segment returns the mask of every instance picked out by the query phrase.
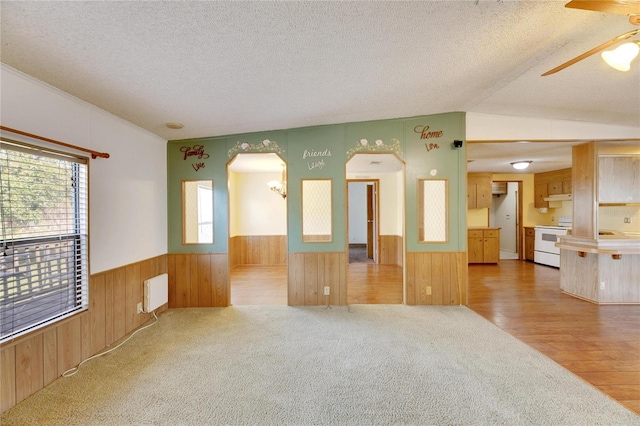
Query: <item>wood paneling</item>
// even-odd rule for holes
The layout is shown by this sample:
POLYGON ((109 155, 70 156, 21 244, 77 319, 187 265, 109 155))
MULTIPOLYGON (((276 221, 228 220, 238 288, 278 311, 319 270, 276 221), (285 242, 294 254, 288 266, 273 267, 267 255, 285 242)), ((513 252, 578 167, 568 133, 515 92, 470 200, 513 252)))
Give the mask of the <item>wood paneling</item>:
POLYGON ((16 369, 15 346, 11 346, 2 349, 0 352, 0 410, 2 413, 16 404, 16 369))
POLYGON ((636 203, 640 202, 640 156, 599 156, 599 162, 598 177, 599 181, 598 190, 598 201, 601 203, 618 203, 623 202, 636 203))
POLYGON ((572 147, 572 155, 573 173, 572 177, 573 193, 573 203, 572 236, 595 239, 596 235, 596 216, 597 212, 596 201, 597 162, 597 142, 591 142, 585 144, 577 145, 572 147))
POLYGON ((393 235, 380 235, 379 264, 402 266, 403 260, 403 239, 401 236, 393 235))
POLYGON ((168 254, 169 290, 169 308, 198 307, 222 307, 230 305, 228 258, 227 253, 189 253, 185 254, 168 254))
POLYGON ((290 253, 288 260, 288 304, 291 306, 332 304, 337 305, 347 305, 346 271, 347 257, 346 252, 307 252, 305 253, 290 253), (329 296, 324 295, 324 286, 329 286, 329 296))
POLYGON ((51 328, 43 332, 43 348, 44 352, 43 365, 43 372, 44 386, 45 386, 53 381, 59 376, 58 372, 57 357, 57 328, 51 328))
POLYGON ((467 274, 466 270, 467 260, 465 252, 413 252, 407 253, 406 272, 406 304, 411 305, 465 305, 467 301, 467 274))
POLYGON ((39 333, 31 339, 24 340, 17 344, 15 348, 16 368, 15 380, 16 400, 18 402, 44 387, 43 354, 43 333, 39 333))
POLYGON ((238 265, 286 265, 287 257, 287 235, 268 235, 266 236, 235 236, 229 239, 229 267, 232 268, 238 265))
MULTIPOLYGON (((83 360, 82 345, 82 322, 81 317, 77 316, 68 321, 63 323, 56 328, 57 338, 58 343, 57 348, 57 360, 58 376, 62 375, 67 370, 79 364, 83 360)), ((97 334, 99 337, 104 336, 104 323, 102 329, 94 328, 94 324, 92 321, 91 334, 91 342, 97 334)), ((96 349, 95 346, 91 346, 92 355, 98 352, 105 347, 96 349)))
MULTIPOLYGON (((88 310, 3 344, 0 348, 0 404, 1 410, 5 411, 53 381, 65 372, 140 326, 153 316, 149 314, 136 314, 136 304, 142 301, 144 280, 168 271, 165 255, 94 275, 89 278, 89 305, 88 310)), ((158 310, 166 310, 166 305, 158 310)))
POLYGON ((107 346, 105 342, 106 333, 105 310, 106 289, 105 280, 105 274, 101 274, 91 278, 89 292, 89 301, 91 316, 91 349, 92 353, 96 353, 107 346))
POLYGON ((634 254, 627 254, 621 255, 620 259, 613 259, 611 255, 583 252, 583 256, 576 250, 561 249, 560 264, 561 277, 560 286, 563 291, 571 295, 597 303, 640 303, 640 286, 638 286, 638 278, 640 274, 640 255, 634 254))

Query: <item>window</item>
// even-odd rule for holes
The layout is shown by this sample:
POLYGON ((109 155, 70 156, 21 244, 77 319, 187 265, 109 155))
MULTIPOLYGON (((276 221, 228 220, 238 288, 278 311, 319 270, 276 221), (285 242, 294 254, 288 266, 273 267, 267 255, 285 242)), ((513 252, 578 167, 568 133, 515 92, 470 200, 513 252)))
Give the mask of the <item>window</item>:
POLYGON ((7 340, 70 315, 88 307, 88 175, 86 159, 24 145, 3 138, 0 142, 0 341, 7 340))
POLYGON ((440 179, 418 179, 418 241, 434 243, 448 241, 448 181, 440 179))
POLYGON ((332 181, 328 179, 306 179, 302 181, 302 242, 332 242, 332 181))
POLYGON ((183 244, 213 244, 214 240, 213 229, 213 180, 199 180, 197 181, 182 181, 182 209, 183 231, 183 244))

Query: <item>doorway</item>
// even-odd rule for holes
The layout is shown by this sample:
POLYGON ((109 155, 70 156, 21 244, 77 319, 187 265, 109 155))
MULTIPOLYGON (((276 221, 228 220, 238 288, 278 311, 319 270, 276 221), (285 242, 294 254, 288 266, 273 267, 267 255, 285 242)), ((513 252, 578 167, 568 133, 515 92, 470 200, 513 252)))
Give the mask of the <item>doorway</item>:
POLYGON ((523 260, 523 255, 522 234, 523 230, 522 225, 522 207, 523 203, 522 196, 522 181, 493 181, 494 188, 492 198, 492 205, 489 216, 489 223, 491 227, 500 227, 500 260, 523 260))
POLYGON ((379 184, 379 180, 361 180, 347 180, 348 212, 348 233, 349 255, 349 263, 378 263, 378 258, 379 235, 378 216, 379 205, 377 196, 379 184))
POLYGON ((286 163, 275 153, 239 153, 227 165, 229 200, 229 231, 228 252, 231 305, 287 305, 287 232, 286 163))
POLYGON ((347 212, 346 247, 349 257, 347 264, 347 304, 400 304, 404 302, 404 163, 393 154, 383 153, 370 153, 368 154, 356 154, 346 163, 346 208, 347 212))

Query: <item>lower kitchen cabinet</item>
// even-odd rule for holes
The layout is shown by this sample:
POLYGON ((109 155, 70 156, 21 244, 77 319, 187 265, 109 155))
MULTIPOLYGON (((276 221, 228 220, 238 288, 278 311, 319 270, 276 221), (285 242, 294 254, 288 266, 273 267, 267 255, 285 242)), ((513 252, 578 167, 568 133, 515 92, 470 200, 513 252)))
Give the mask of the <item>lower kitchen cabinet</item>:
POLYGON ((524 230, 525 234, 524 241, 524 259, 528 261, 534 261, 535 239, 535 229, 532 227, 525 227, 524 230))
POLYGON ((498 263, 500 256, 500 228, 477 228, 468 230, 468 263, 498 263))

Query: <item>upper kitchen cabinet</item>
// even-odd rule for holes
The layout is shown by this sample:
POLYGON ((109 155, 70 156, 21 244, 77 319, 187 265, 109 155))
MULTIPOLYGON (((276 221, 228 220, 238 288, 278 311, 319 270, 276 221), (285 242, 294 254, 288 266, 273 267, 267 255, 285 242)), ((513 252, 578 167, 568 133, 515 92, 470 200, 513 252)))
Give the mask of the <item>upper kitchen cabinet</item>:
POLYGON ((534 174, 534 204, 535 208, 549 207, 549 203, 544 199, 550 196, 572 193, 572 169, 568 168, 559 170, 534 174))
POLYGON ((598 162, 598 202, 602 204, 605 203, 640 203, 640 155, 600 155, 598 162))
POLYGON ((490 208, 492 203, 492 173, 468 173, 467 178, 467 208, 471 209, 480 208, 490 208))

